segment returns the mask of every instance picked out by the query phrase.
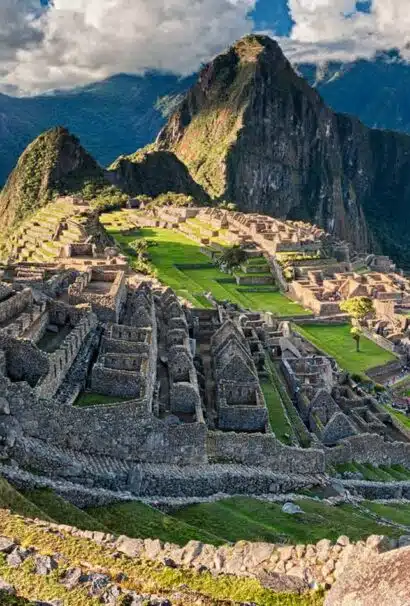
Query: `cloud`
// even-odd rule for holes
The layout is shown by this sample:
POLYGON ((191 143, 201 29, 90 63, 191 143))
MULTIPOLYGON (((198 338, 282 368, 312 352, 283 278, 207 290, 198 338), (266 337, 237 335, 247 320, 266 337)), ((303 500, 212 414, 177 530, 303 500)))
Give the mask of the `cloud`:
POLYGON ((37 0, 0 0, 0 88, 7 91, 11 87, 24 92, 35 93, 57 88, 72 87, 101 79, 120 72, 138 74, 155 69, 186 75, 197 70, 201 63, 207 61, 235 40, 252 30, 252 21, 249 16, 257 0, 55 0, 46 7, 37 0))
POLYGON ((294 24, 290 37, 279 39, 282 47, 291 60, 295 62, 311 61, 318 62, 334 59, 345 61, 353 60, 359 57, 369 58, 374 56, 377 51, 393 48, 401 49, 404 60, 410 58, 410 53, 406 47, 410 39, 410 12, 408 8, 408 0, 374 0, 370 3, 361 3, 354 0, 288 0, 289 8, 294 24), (365 12, 357 8, 361 6, 366 7, 365 12))

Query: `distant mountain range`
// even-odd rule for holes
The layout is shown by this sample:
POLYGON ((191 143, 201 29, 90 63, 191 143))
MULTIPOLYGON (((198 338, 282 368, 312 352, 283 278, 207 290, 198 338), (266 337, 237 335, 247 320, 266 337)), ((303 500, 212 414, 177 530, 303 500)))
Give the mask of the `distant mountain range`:
POLYGON ((299 73, 313 86, 318 90, 328 105, 337 112, 346 113, 357 117, 369 127, 395 130, 410 133, 410 106, 409 102, 410 88, 410 65, 402 61, 397 51, 392 50, 388 52, 379 53, 373 61, 361 60, 345 64, 333 62, 321 66, 311 65, 302 65, 298 66, 299 73))
MULTIPOLYGON (((0 185, 5 182, 17 159, 29 142, 45 130, 62 124, 79 137, 86 148, 104 166, 109 164, 122 154, 130 154, 153 140, 164 125, 175 104, 196 80, 196 76, 183 79, 170 75, 152 73, 142 77, 119 75, 98 83, 70 91, 29 98, 16 98, 0 95, 0 185)), ((336 111, 357 116, 368 126, 410 132, 410 105, 408 101, 410 89, 410 65, 401 62, 396 51, 381 54, 373 61, 362 60, 347 64, 330 63, 324 66, 308 65, 298 66, 298 70, 321 94, 326 102, 336 111)))

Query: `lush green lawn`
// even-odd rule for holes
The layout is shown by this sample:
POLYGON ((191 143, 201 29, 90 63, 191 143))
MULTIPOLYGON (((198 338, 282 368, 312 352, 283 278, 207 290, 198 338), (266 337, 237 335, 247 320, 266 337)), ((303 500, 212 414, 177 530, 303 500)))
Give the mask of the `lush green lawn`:
POLYGON ((199 528, 207 528, 207 530, 232 542, 240 540, 298 543, 313 543, 323 538, 328 538, 334 542, 340 535, 347 535, 352 540, 358 540, 373 534, 385 534, 396 537, 403 533, 400 530, 378 524, 370 517, 351 505, 331 506, 319 501, 311 500, 296 501, 305 513, 292 516, 283 513, 281 504, 264 502, 246 497, 238 497, 213 503, 194 505, 175 511, 171 514, 180 520, 199 528))
POLYGON ((273 383, 269 379, 261 380, 261 386, 265 399, 269 414, 269 419, 272 430, 280 441, 286 444, 290 444, 290 436, 293 432, 293 431, 286 417, 279 392, 273 383))
MULTIPOLYGON (((294 543, 313 543, 324 538, 334 541, 342 534, 355 541, 373 534, 385 534, 394 538, 403 534, 403 530, 377 523, 366 511, 349 505, 331 506, 322 501, 310 499, 302 499, 294 501, 302 508, 303 513, 291 516, 282 512, 282 504, 266 502, 246 497, 237 497, 215 502, 189 506, 172 511, 168 515, 140 502, 121 503, 110 506, 80 510, 48 490, 34 490, 21 494, 0 478, 0 506, 19 514, 76 526, 83 529, 108 531, 133 537, 154 538, 183 545, 192 539, 216 545, 243 540, 294 543)), ((365 507, 392 521, 410 525, 410 505, 382 505, 366 502, 365 507)))
POLYGON ((9 509, 13 512, 26 517, 37 518, 48 520, 52 519, 33 502, 26 498, 7 482, 4 478, 0 477, 0 509, 9 509))
POLYGON ((206 543, 217 544, 224 544, 224 539, 214 534, 203 526, 195 527, 176 519, 140 502, 126 502, 98 508, 90 508, 86 512, 101 524, 109 528, 111 532, 139 538, 158 538, 165 542, 171 542, 183 545, 190 540, 198 540, 206 543))
POLYGON ((319 348, 336 359, 340 366, 351 373, 365 373, 371 368, 385 364, 397 359, 391 353, 383 349, 371 341, 363 337, 360 340, 360 352, 356 352, 356 344, 350 335, 351 325, 345 325, 327 326, 319 325, 309 325, 301 327, 297 325, 297 331, 319 348))
POLYGON ((392 521, 399 524, 405 525, 410 527, 410 505, 399 505, 395 504, 389 505, 376 503, 368 501, 363 502, 363 506, 379 516, 392 521))
MULTIPOLYGON (((204 294, 210 292, 219 301, 230 301, 242 307, 256 311, 269 311, 279 316, 291 315, 296 316, 309 313, 300 306, 289 299, 279 292, 273 292, 272 288, 256 288, 237 285, 234 278, 219 271, 201 251, 200 246, 181 233, 176 231, 157 228, 145 228, 130 234, 119 231, 107 225, 108 230, 124 250, 132 242, 139 238, 145 238, 155 244, 149 247, 149 253, 152 265, 156 268, 159 280, 170 287, 180 296, 188 300, 197 307, 212 306, 204 301, 204 294), (194 269, 193 265, 199 265, 194 269)), ((129 256, 131 264, 133 258, 129 256)))
POLYGON ((97 531, 110 532, 108 528, 95 519, 90 516, 84 511, 76 507, 56 494, 52 491, 47 489, 36 489, 38 490, 27 491, 23 493, 25 498, 38 507, 57 523, 62 524, 68 524, 84 530, 92 530, 97 531))

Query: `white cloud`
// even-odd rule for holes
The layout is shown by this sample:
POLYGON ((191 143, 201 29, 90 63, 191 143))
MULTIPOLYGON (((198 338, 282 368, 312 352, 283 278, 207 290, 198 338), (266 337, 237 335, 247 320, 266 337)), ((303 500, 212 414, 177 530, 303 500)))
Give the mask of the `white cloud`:
POLYGON ((0 0, 0 87, 4 90, 14 87, 21 91, 33 93, 63 87, 70 87, 107 77, 118 72, 142 73, 148 70, 159 69, 185 75, 196 71, 201 63, 208 60, 238 38, 252 30, 252 22, 249 15, 257 0, 56 0, 39 15, 39 0, 0 0))
POLYGON ((294 22, 294 26, 289 39, 282 38, 280 42, 287 55, 295 62, 310 61, 318 62, 332 59, 346 61, 362 57, 371 58, 377 51, 393 48, 401 49, 403 58, 407 59, 409 54, 406 46, 410 39, 410 21, 409 0, 373 0, 369 13, 357 12, 356 7, 356 0, 288 0, 289 8, 294 22))

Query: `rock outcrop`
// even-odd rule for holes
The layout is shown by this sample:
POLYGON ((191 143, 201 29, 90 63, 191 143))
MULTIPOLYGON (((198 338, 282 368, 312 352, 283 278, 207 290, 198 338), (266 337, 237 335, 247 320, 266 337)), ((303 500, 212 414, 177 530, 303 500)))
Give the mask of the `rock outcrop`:
POLYGON ((157 141, 157 148, 174 151, 188 167, 193 177, 214 197, 235 202, 241 210, 266 213, 276 217, 309 220, 351 243, 359 250, 382 250, 403 265, 410 264, 410 254, 407 249, 407 237, 410 214, 406 202, 409 195, 410 137, 396 133, 369 129, 356 119, 334 113, 304 79, 296 74, 276 43, 268 37, 254 35, 242 39, 224 54, 220 55, 202 71, 198 80, 160 134, 157 141))
POLYGON ((408 573, 410 562, 410 547, 406 547, 381 554, 369 553, 364 557, 356 558, 352 557, 343 574, 330 591, 325 601, 325 606, 407 606, 410 602, 410 581, 408 573))

